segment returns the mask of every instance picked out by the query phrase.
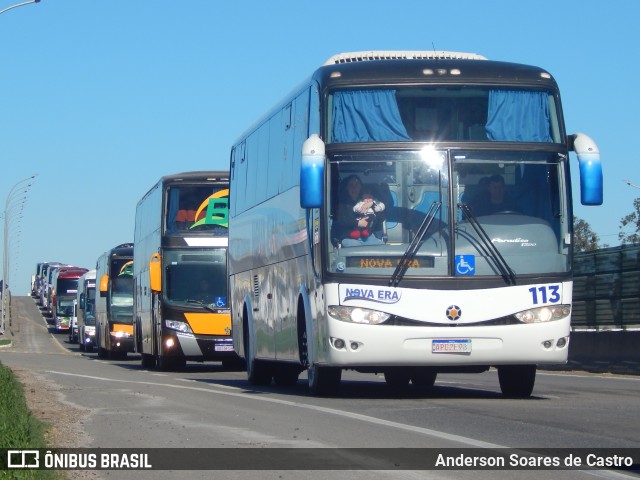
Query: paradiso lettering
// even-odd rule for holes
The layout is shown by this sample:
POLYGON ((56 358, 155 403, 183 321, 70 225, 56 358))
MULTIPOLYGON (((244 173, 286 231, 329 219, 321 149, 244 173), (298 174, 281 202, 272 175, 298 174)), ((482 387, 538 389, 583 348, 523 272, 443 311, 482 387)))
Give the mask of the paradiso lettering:
POLYGON ((203 201, 196 213, 195 218, 199 218, 204 209, 206 212, 204 217, 194 223, 190 228, 191 229, 204 224, 222 226, 220 227, 228 228, 229 195, 229 189, 223 189, 213 194, 203 201))
POLYGON ((345 294, 344 301, 355 300, 367 300, 376 302, 389 304, 396 303, 400 300, 401 295, 399 291, 395 290, 385 289, 355 288, 347 288, 345 294))

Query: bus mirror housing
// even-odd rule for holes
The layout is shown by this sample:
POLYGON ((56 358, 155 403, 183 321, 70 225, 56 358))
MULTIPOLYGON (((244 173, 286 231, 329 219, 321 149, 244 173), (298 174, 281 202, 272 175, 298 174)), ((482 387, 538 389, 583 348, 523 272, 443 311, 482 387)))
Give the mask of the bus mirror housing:
POLYGON ((599 150, 596 144, 591 138, 584 134, 580 133, 575 133, 573 140, 573 148, 578 158, 579 163, 580 175, 581 204, 585 205, 602 205, 603 201, 603 177, 599 150))
POLYGON ((108 289, 109 276, 107 274, 103 274, 100 280, 99 289, 101 298, 102 297, 106 297, 108 289))
POLYGON ((162 281, 161 258, 158 253, 154 253, 151 257, 149 265, 150 289, 155 292, 160 292, 161 290, 162 281))
POLYGON ((80 297, 78 307, 80 310, 84 310, 85 308, 85 294, 81 292, 80 297))
POLYGON ((303 143, 302 150, 302 157, 300 175, 300 204, 302 208, 321 208, 324 199, 323 190, 325 155, 325 144, 317 134, 313 134, 303 143))

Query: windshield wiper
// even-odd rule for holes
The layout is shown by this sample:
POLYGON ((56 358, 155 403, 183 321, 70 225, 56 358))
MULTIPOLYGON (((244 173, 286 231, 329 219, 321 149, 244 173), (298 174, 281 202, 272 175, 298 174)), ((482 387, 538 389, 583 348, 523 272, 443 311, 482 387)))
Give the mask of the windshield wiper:
POLYGON ((409 263, 416 255, 419 246, 441 207, 442 203, 434 201, 431 205, 420 225, 414 237, 404 253, 392 275, 388 286, 397 287, 407 270, 409 263))
POLYGON ((217 310, 213 308, 214 303, 208 304, 198 300, 190 299, 186 299, 186 303, 196 304, 200 306, 213 313, 217 313, 217 310))
POLYGON ((457 205, 462 212, 464 218, 471 224, 483 246, 485 247, 485 251, 493 260, 500 272, 507 285, 516 285, 516 279, 515 274, 506 261, 498 249, 493 243, 483 227, 480 224, 468 205, 463 203, 457 205))

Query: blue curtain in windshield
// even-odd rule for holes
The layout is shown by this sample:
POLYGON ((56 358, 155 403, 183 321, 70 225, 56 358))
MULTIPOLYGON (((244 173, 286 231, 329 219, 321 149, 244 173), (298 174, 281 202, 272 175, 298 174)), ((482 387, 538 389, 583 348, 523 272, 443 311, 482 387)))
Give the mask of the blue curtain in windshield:
POLYGON ((362 90, 360 91, 339 91, 334 94, 333 101, 333 120, 332 139, 334 143, 359 142, 406 141, 411 140, 402 122, 396 100, 394 90, 362 90))
POLYGON ((486 129, 489 140, 496 141, 531 142, 553 142, 550 133, 550 119, 548 99, 548 95, 544 92, 513 91, 501 90, 490 90, 489 95, 488 115, 486 129))

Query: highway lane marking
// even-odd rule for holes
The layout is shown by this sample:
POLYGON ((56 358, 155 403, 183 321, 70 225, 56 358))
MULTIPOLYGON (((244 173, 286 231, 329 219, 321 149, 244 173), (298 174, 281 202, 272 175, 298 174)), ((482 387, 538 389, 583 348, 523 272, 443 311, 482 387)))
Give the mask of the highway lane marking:
POLYGON ((260 397, 238 392, 242 389, 234 387, 226 387, 230 390, 236 390, 236 392, 218 390, 218 386, 209 388, 142 381, 113 379, 109 378, 74 373, 45 370, 50 374, 85 378, 100 381, 119 383, 130 383, 165 388, 183 389, 253 400, 316 411, 322 413, 353 419, 372 424, 384 426, 459 443, 480 448, 508 448, 500 445, 444 432, 390 421, 352 412, 275 398, 260 397))
POLYGON ((542 372, 538 370, 536 375, 563 377, 591 378, 596 377, 606 379, 621 380, 640 381, 640 376, 627 375, 598 373, 584 374, 576 374, 550 373, 542 372))
MULTIPOLYGON (((304 409, 360 421, 371 424, 383 426, 422 435, 455 442, 474 447, 489 449, 500 449, 513 448, 458 435, 382 419, 366 415, 331 408, 274 398, 260 397, 237 392, 242 389, 236 387, 224 386, 227 390, 236 390, 236 392, 217 390, 223 386, 205 388, 144 381, 128 380, 122 380, 74 373, 46 370, 45 373, 57 375, 85 378, 100 381, 118 383, 125 383, 196 391, 232 397, 259 401, 304 409)), ((617 471, 599 470, 582 470, 579 472, 595 477, 611 479, 625 479, 638 478, 617 471)), ((190 379, 181 379, 187 382, 197 382, 190 379)), ((526 448, 517 448, 521 450, 526 452, 526 448)))

